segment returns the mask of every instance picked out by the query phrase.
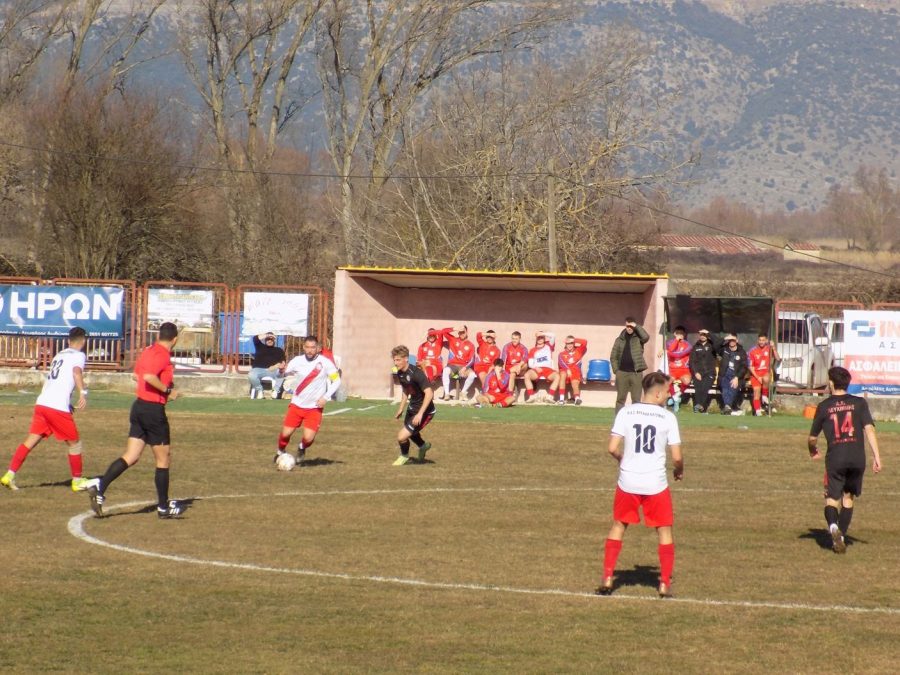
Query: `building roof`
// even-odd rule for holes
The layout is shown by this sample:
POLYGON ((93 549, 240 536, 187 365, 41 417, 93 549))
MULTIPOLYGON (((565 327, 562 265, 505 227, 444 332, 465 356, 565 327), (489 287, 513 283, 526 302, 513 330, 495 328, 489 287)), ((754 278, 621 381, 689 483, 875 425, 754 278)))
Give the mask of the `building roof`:
POLYGON ((559 273, 537 272, 518 272, 477 270, 412 269, 344 266, 337 269, 348 272, 352 276, 369 278, 394 287, 406 288, 515 290, 552 291, 640 293, 656 285, 658 280, 668 279, 668 275, 644 274, 559 273))
POLYGON ((794 251, 820 251, 822 246, 806 241, 791 241, 787 243, 786 247, 794 251))
POLYGON ((669 233, 662 233, 659 240, 663 246, 671 248, 693 249, 704 250, 712 253, 725 254, 761 254, 765 250, 747 238, 738 236, 677 234, 669 233))

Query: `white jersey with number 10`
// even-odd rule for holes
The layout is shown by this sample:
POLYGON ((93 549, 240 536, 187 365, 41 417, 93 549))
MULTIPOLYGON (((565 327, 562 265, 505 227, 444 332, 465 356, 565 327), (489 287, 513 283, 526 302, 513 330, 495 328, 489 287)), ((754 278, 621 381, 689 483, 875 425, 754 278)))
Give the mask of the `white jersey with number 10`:
POLYGON ((624 438, 624 452, 620 467, 618 486, 624 491, 632 494, 647 495, 658 494, 668 487, 666 471, 667 446, 681 444, 680 434, 676 416, 660 406, 646 403, 637 403, 622 408, 616 416, 611 432, 624 438))
POLYGON ((66 348, 56 354, 51 363, 41 392, 37 399, 35 404, 66 412, 71 412, 71 395, 75 386, 74 371, 75 367, 85 370, 86 357, 84 353, 71 348, 66 348))

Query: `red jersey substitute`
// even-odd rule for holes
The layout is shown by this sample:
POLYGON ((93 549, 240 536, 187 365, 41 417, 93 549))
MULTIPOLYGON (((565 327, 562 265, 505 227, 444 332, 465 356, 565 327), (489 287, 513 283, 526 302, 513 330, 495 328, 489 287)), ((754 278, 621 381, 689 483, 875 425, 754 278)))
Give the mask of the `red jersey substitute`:
POLYGON ((669 374, 677 378, 683 375, 690 375, 689 360, 692 349, 692 345, 684 339, 672 338, 665 345, 668 360, 669 374))
POLYGON ((487 372, 493 366, 493 362, 500 357, 501 351, 497 345, 487 342, 480 331, 475 335, 478 343, 477 354, 477 360, 474 369, 479 374, 487 372))
POLYGON ((520 363, 527 361, 528 355, 528 348, 521 342, 516 345, 509 341, 503 348, 501 352, 501 357, 504 361, 504 367, 507 371, 520 363))
POLYGON ((448 336, 447 340, 450 353, 448 364, 467 367, 473 364, 475 357, 475 346, 471 341, 452 336, 448 336))
POLYGON ((153 345, 143 350, 135 364, 134 372, 137 379, 136 395, 138 399, 150 402, 163 404, 167 403, 167 395, 143 380, 143 375, 148 374, 156 375, 166 387, 172 386, 174 371, 169 350, 157 342, 153 345))
POLYGON ((752 375, 759 378, 769 373, 772 363, 772 347, 768 344, 762 348, 758 345, 753 347, 748 353, 748 364, 752 375))
POLYGON ((563 349, 560 353, 558 359, 559 372, 566 372, 567 376, 570 380, 576 379, 581 380, 581 362, 587 350, 587 341, 580 338, 574 338, 574 350, 563 349))

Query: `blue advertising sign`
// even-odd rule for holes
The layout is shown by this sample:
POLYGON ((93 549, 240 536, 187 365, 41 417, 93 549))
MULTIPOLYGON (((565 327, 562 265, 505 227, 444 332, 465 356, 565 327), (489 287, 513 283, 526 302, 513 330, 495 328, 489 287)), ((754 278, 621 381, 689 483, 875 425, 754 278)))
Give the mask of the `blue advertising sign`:
POLYGON ((66 336, 71 328, 77 326, 84 328, 90 337, 123 338, 124 289, 120 287, 92 286, 56 286, 0 285, 0 334, 8 334, 49 337, 66 336))

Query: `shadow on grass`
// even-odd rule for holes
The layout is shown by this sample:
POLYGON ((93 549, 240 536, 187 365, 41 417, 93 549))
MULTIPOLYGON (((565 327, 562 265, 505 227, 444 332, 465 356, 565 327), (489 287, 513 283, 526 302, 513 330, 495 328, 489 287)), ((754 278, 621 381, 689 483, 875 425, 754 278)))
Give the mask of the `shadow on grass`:
MULTIPOLYGON (((799 535, 798 539, 811 539, 815 541, 821 549, 832 550, 832 540, 829 531, 824 528, 810 528, 807 532, 799 535)), ((848 547, 852 546, 858 543, 863 545, 869 542, 847 535, 845 538, 845 542, 848 547)))
POLYGON ((305 459, 297 466, 306 468, 307 467, 326 466, 334 464, 344 464, 343 460, 336 460, 320 457, 309 459, 305 459))
POLYGON ((629 570, 617 570, 614 579, 614 587, 617 589, 625 587, 648 586, 654 589, 658 588, 659 580, 659 567, 648 565, 635 565, 633 569, 629 570))
MULTIPOLYGON (((157 509, 156 503, 129 510, 117 510, 113 512, 104 513, 103 518, 108 519, 123 516, 130 516, 156 513, 157 509)), ((177 520, 183 517, 187 510, 193 506, 197 498, 187 498, 183 499, 169 500, 176 501, 182 508, 182 515, 171 519, 177 520)))
POLYGON ((71 483, 71 479, 64 479, 66 480, 42 482, 38 484, 30 487, 39 488, 64 487, 70 487, 71 483))

